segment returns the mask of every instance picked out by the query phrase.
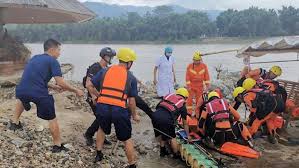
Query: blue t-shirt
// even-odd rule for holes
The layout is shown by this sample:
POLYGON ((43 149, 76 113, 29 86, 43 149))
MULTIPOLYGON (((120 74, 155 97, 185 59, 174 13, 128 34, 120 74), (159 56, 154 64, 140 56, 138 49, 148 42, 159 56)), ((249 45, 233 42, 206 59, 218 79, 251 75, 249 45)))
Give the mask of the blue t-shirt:
POLYGON ((16 91, 16 97, 23 96, 40 97, 47 96, 49 95, 48 90, 48 83, 51 79, 53 77, 62 77, 62 74, 59 62, 53 57, 47 54, 40 54, 42 55, 37 55, 31 58, 25 67, 20 84, 17 86, 16 91))
MULTIPOLYGON (((127 97, 136 97, 138 95, 137 84, 137 80, 133 74, 129 71, 128 75, 129 81, 128 79, 129 83, 128 84, 129 86, 128 91, 129 89, 129 93, 125 93, 129 96, 127 97)), ((95 88, 100 88, 101 80, 103 79, 103 75, 107 70, 107 68, 106 68, 104 69, 103 69, 96 74, 91 80, 91 81, 93 84, 95 88)))

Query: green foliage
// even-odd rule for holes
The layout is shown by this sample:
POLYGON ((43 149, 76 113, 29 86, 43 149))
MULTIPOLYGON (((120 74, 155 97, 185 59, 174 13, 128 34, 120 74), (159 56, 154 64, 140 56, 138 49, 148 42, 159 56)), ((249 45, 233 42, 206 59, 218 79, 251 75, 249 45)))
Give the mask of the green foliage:
POLYGON ((129 12, 126 16, 109 18, 99 18, 86 23, 74 24, 48 25, 17 25, 10 29, 10 33, 18 37, 26 42, 39 42, 49 38, 59 39, 60 41, 95 42, 102 42, 153 41, 175 42, 185 40, 197 40, 202 38, 219 36, 232 37, 256 37, 265 36, 294 35, 299 34, 299 9, 292 7, 284 7, 278 12, 272 9, 268 10, 255 7, 240 11, 230 9, 221 13, 215 22, 211 21, 206 13, 195 11, 191 11, 181 14, 175 13, 171 7, 167 6, 159 6, 154 10, 142 16, 135 12, 129 12))

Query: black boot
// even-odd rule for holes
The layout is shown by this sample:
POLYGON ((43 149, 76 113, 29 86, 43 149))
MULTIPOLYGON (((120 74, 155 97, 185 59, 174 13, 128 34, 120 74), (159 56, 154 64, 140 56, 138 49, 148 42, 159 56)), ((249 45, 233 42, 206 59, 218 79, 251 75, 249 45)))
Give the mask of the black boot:
POLYGON ((177 153, 173 154, 173 159, 181 159, 181 157, 180 153, 177 153))
POLYGON ((10 122, 9 126, 10 124, 9 129, 13 131, 19 130, 23 130, 23 126, 20 121, 18 124, 16 124, 11 121, 10 122))
POLYGON ((93 137, 88 135, 85 133, 84 132, 84 136, 86 143, 87 146, 92 146, 94 143, 93 137))
POLYGON ((95 159, 95 163, 103 160, 104 155, 103 154, 101 151, 97 151, 97 154, 95 159))
POLYGON ((59 153, 63 151, 67 152, 70 150, 67 148, 63 146, 65 145, 61 144, 61 146, 54 145, 52 148, 52 153, 59 153))
POLYGON ((268 137, 268 141, 273 144, 277 144, 277 142, 278 142, 276 138, 273 134, 269 134, 268 137))
POLYGON ((167 151, 166 147, 160 147, 160 157, 166 157, 164 156, 169 155, 168 151, 167 151))
POLYGON ((124 168, 137 168, 136 164, 132 164, 134 165, 129 165, 124 168))

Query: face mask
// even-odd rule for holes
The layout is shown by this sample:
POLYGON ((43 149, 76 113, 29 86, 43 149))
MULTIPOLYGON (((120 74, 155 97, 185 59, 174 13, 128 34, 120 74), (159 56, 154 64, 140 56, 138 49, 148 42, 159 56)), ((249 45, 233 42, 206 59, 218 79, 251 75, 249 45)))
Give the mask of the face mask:
POLYGON ((170 57, 172 54, 173 53, 165 53, 165 56, 170 57))

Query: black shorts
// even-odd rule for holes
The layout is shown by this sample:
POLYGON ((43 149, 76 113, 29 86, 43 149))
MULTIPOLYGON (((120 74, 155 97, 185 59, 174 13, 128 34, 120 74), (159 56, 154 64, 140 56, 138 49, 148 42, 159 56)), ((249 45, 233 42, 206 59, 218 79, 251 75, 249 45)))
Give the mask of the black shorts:
POLYGON ((176 137, 175 131, 175 127, 173 119, 171 115, 167 110, 160 108, 159 108, 154 112, 153 113, 152 118, 152 122, 154 129, 155 137, 157 137, 162 136, 162 140, 165 141, 169 140, 176 137))
POLYGON ((48 96, 39 97, 23 96, 19 96, 17 97, 22 103, 26 111, 29 111, 31 108, 30 102, 36 104, 37 108, 37 116, 42 119, 47 120, 52 120, 56 118, 55 110, 54 99, 52 95, 48 95, 48 96))
POLYGON ((128 110, 124 108, 105 104, 97 104, 96 109, 97 109, 96 114, 97 121, 99 122, 101 128, 104 132, 106 134, 110 134, 111 132, 111 125, 114 124, 116 135, 118 140, 123 141, 125 141, 131 138, 131 134, 132 130, 131 122, 130 120, 131 116, 128 110))

